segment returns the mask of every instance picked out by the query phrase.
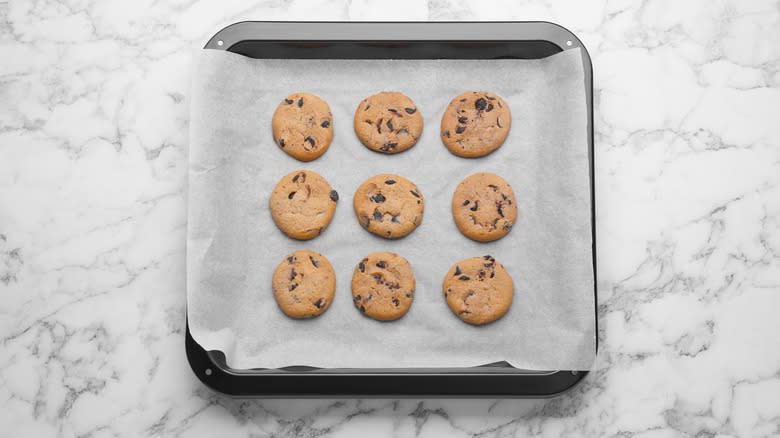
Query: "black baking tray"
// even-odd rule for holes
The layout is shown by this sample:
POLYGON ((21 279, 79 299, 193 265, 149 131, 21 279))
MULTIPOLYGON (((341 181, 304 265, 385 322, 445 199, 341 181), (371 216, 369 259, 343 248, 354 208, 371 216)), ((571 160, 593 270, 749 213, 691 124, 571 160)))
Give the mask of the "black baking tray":
MULTIPOLYGON (((587 50, 573 33, 556 24, 544 22, 270 22, 247 21, 233 24, 217 32, 205 45, 205 49, 224 50, 259 59, 540 59, 568 49, 581 48, 584 67, 583 85, 586 91, 588 114, 588 148, 590 171, 592 242, 594 285, 582 285, 591 288, 596 296, 596 255, 593 136, 592 65, 587 50)), ((186 334, 186 351, 189 362, 197 377, 207 386, 218 392, 237 397, 393 397, 413 396, 436 397, 551 397, 572 388, 587 375, 588 370, 557 370, 543 371, 521 370, 502 362, 467 368, 357 369, 326 369, 307 367, 241 370, 229 368, 222 351, 207 351, 196 342, 187 327, 186 334)), ((597 335, 594 340, 598 349, 597 335)))

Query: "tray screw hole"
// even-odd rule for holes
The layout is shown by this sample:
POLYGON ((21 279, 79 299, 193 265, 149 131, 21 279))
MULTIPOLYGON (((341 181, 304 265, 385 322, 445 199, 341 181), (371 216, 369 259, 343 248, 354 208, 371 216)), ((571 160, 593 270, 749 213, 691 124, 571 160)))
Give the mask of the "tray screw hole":
MULTIPOLYGON (((572 46, 573 42, 571 40, 567 40, 565 43, 568 47, 572 46)), ((221 45, 220 43, 219 45, 221 45)))
POLYGON ((224 43, 223 40, 218 40, 217 43, 218 46, 223 46, 224 43))
POLYGON ((208 367, 205 371, 205 373, 207 376, 211 376, 212 374, 212 370, 209 368, 208 367))

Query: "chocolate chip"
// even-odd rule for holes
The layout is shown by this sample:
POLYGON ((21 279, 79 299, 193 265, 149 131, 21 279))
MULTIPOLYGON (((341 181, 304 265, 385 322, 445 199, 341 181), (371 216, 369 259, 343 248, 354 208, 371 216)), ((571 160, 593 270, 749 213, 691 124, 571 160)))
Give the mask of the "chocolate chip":
POLYGON ((309 256, 310 260, 312 264, 315 268, 319 267, 319 261, 315 259, 311 256, 309 256))
POLYGON ((414 190, 410 190, 410 193, 414 196, 418 198, 420 198, 421 197, 419 193, 418 193, 416 189, 414 190))
POLYGON ((400 306, 400 302, 397 298, 393 298, 392 301, 392 302, 395 307, 399 307, 400 306))
POLYGON ((358 267, 360 271, 361 272, 365 272, 365 259, 359 263, 358 267))
POLYGON ((373 216, 374 220, 381 222, 383 218, 383 214, 377 209, 375 209, 373 213, 373 216))
MULTIPOLYGON (((381 284, 383 283, 383 279, 381 274, 377 273, 373 274, 372 275, 372 276, 377 283, 381 284)), ((368 301, 368 298, 367 299, 368 301)))
POLYGON ((466 275, 461 275, 458 279, 462 281, 466 281, 470 280, 470 277, 466 275))
POLYGON ((413 115, 416 111, 416 108, 407 108, 409 107, 405 108, 405 112, 411 115, 412 113, 413 115))
POLYGON ((462 204, 462 206, 465 206, 469 204, 470 202, 470 200, 466 199, 468 200, 464 200, 462 204))
POLYGON ((381 129, 382 123, 384 119, 382 118, 380 118, 377 123, 377 132, 381 134, 381 129))
POLYGON ((497 126, 500 128, 504 127, 503 126, 501 120, 501 119, 499 116, 497 119, 497 126))
POLYGON ((463 98, 458 101, 460 102, 464 102, 468 99, 467 98, 463 98))
POLYGON ((289 287, 288 288, 289 291, 292 291, 298 287, 298 284, 296 283, 291 283, 289 287))
POLYGON ((296 257, 294 256, 290 256, 287 258, 287 262, 290 264, 294 263, 296 261, 296 257))
POLYGON ((385 261, 380 261, 376 263, 376 266, 382 269, 384 269, 388 266, 387 265, 385 261))
POLYGON ((289 280, 293 280, 297 275, 297 273, 294 268, 292 268, 290 273, 289 280))
POLYGON ((329 196, 332 201, 336 202, 339 200, 339 196, 336 190, 331 190, 329 194, 329 196))
POLYGON ((309 136, 308 135, 305 139, 306 142, 310 143, 310 144, 313 148, 315 145, 315 139, 313 137, 309 136))
POLYGON ((385 184, 390 185, 392 185, 396 183, 396 181, 392 179, 387 179, 385 182, 385 184))
POLYGON ((491 271, 491 273, 489 277, 492 278, 496 277, 495 276, 495 271, 491 271))
POLYGON ((450 132, 449 130, 446 130, 445 129, 444 134, 448 139, 450 136, 450 132))
POLYGON ((372 202, 381 203, 385 202, 386 199, 385 196, 380 193, 378 193, 371 197, 372 202))
POLYGON ((325 120, 321 123, 321 127, 324 128, 328 128, 330 126, 330 122, 329 120, 325 120))
POLYGON ((453 276, 457 276, 461 274, 462 272, 459 266, 456 265, 456 269, 453 275, 453 276))
POLYGON ((397 110, 398 109, 392 108, 388 108, 388 111, 397 115, 399 114, 397 110))
POLYGON ((470 211, 477 211, 478 209, 478 201, 474 201, 474 203, 473 207, 470 208, 470 211))
POLYGON ((497 210, 499 214, 502 218, 505 217, 502 209, 502 205, 501 203, 497 203, 497 210))
POLYGON ((298 102, 297 100, 297 105, 299 108, 303 106, 303 98, 299 98, 298 102))
POLYGON ((288 105, 293 103, 293 100, 288 98, 285 98, 284 100, 287 105, 288 103, 288 105))
POLYGON ((292 180, 294 182, 298 182, 299 178, 302 183, 305 182, 306 178, 306 176, 305 172, 302 172, 295 175, 292 180))
POLYGON ((399 216, 400 215, 392 215, 391 220, 392 223, 400 223, 399 216))
POLYGON ((498 186, 497 186, 493 184, 489 184, 488 187, 489 187, 493 190, 496 191, 498 190, 498 186))
POLYGON ((353 301, 357 301, 356 302, 361 300, 362 298, 362 296, 360 295, 356 295, 353 297, 353 301))
POLYGON ((486 100, 484 98, 480 98, 475 101, 475 108, 479 111, 481 111, 485 109, 487 105, 487 104, 486 100))
POLYGON ((283 148, 285 147, 285 143, 284 139, 280 138, 278 141, 278 144, 281 145, 279 146, 283 148))
POLYGON ((483 259, 491 261, 495 261, 495 259, 490 255, 486 255, 482 257, 484 258, 483 259))
POLYGON ((325 300, 321 298, 315 302, 313 303, 315 307, 319 308, 318 309, 322 308, 325 304, 325 300))
POLYGON ((293 199, 293 198, 296 193, 296 191, 295 191, 288 193, 288 199, 293 199))
POLYGON ((490 103, 487 105, 486 112, 489 112, 493 110, 494 108, 493 104, 491 103, 490 103))
POLYGON ((365 310, 365 306, 361 305, 359 308, 362 313, 365 313, 366 309, 365 310))
POLYGON ((370 105, 367 101, 366 104, 364 108, 364 111, 367 111, 370 107, 370 105))
POLYGON ((466 127, 464 126, 458 126, 456 129, 456 133, 459 134, 463 133, 466 129, 466 127))
POLYGON ((458 118, 458 122, 462 124, 464 124, 468 122, 468 117, 464 116, 459 116, 458 118))
POLYGON ((393 130, 392 120, 388 120, 386 124, 387 127, 390 132, 394 131, 393 130))

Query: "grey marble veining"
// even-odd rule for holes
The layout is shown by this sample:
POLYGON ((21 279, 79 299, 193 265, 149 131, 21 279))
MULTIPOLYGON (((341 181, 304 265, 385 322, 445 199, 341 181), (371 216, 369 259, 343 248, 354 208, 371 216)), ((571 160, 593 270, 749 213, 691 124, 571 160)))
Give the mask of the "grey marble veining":
POLYGON ((425 1, 271 0, 257 3, 178 0, 140 2, 16 0, 0 3, 0 298, 0 436, 367 436, 770 436, 780 434, 780 162, 780 7, 776 1, 722 1, 618 0, 583 2, 429 0, 425 1), (551 20, 572 29, 583 41, 594 58, 600 351, 592 374, 572 392, 552 400, 315 400, 233 401, 213 394, 194 378, 183 355, 185 186, 189 79, 192 53, 223 25, 247 19, 551 20))

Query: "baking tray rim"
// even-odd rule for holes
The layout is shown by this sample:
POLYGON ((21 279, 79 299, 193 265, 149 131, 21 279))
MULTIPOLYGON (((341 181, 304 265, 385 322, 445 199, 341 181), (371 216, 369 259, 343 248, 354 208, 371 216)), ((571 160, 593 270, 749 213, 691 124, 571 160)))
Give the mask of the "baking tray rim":
MULTIPOLYGON (((303 367, 290 367, 283 369, 236 370, 227 366, 222 352, 204 350, 192 336, 187 321, 185 337, 185 349, 190 367, 201 382, 211 389, 222 394, 235 397, 314 398, 355 396, 366 397, 405 396, 448 397, 552 397, 572 389, 585 378, 590 370, 561 370, 539 371, 506 367, 500 372, 490 365, 464 368, 354 369, 322 369, 303 367), (360 381, 360 385, 342 386, 346 378, 352 379, 351 384, 360 381), (386 385, 376 385, 375 380, 387 381, 386 385), (402 389, 402 385, 413 386, 413 391, 402 389), (278 380, 285 380, 284 386, 279 385, 278 380), (329 384, 321 385, 326 377, 329 384), (455 387, 453 379, 460 379, 455 387), (487 384, 492 390, 483 389, 487 384)), ((591 205, 591 217, 595 347, 598 355, 598 306, 595 216, 595 196, 593 114, 592 86, 593 82, 592 63, 587 49, 571 31, 557 24, 543 21, 461 22, 341 22, 319 21, 241 21, 227 26, 210 38, 203 49, 228 50, 241 41, 269 42, 378 43, 459 43, 524 42, 545 41, 553 43, 560 51, 581 48, 584 67, 588 118, 587 128, 591 205), (351 28, 359 31, 355 26, 363 26, 363 32, 370 32, 370 38, 355 38, 354 33, 338 33, 327 39, 322 37, 321 29, 351 28), (265 25, 278 33, 263 38, 238 39, 265 25), (485 25, 502 32, 468 35, 464 28, 485 25), (450 31, 457 28, 458 34, 438 34, 433 38, 418 31, 443 30, 442 26, 450 26, 450 31), (414 38, 399 38, 395 35, 402 27, 406 29, 415 28, 414 38), (302 24, 316 27, 313 34, 300 33, 300 27, 291 28, 302 24), (292 38, 285 38, 279 30, 291 31, 292 38), (537 32, 545 33, 545 38, 539 38, 537 32), (392 31, 396 31, 385 34, 376 30, 392 31)))

